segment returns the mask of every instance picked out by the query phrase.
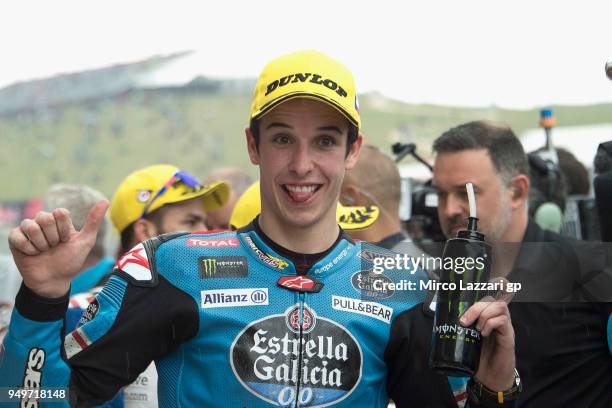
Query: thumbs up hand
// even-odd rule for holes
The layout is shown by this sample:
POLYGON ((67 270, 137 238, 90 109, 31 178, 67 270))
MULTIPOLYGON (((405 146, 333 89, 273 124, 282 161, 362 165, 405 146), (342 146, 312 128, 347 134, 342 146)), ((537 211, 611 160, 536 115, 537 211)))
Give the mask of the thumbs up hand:
POLYGON ((39 212, 34 219, 24 219, 19 226, 10 232, 8 242, 16 265, 22 276, 25 285, 40 296, 53 298, 63 296, 68 292, 71 280, 79 273, 86 258, 96 241, 96 234, 104 219, 104 215, 109 205, 108 201, 102 200, 95 205, 90 211, 83 227, 80 231, 76 231, 73 225, 68 211, 60 208, 50 212, 39 212))

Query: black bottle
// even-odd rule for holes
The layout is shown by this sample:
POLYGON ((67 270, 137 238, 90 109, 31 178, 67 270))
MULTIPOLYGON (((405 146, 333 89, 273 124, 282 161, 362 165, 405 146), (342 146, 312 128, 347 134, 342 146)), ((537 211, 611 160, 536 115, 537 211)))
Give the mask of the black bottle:
POLYGON ((430 349, 429 364, 432 369, 451 376, 473 376, 478 369, 481 347, 481 336, 475 327, 475 323, 468 327, 464 327, 459 323, 459 319, 467 309, 487 294, 487 290, 470 290, 478 286, 473 283, 484 283, 488 281, 491 267, 492 253, 490 245, 484 242, 485 236, 477 230, 477 218, 471 216, 468 220, 468 229, 457 232, 457 237, 447 241, 445 246, 442 261, 448 265, 448 260, 452 259, 453 268, 442 268, 440 274, 440 288, 437 292, 436 310, 432 335, 432 341, 430 349), (474 262, 459 261, 460 258, 473 260, 474 262))

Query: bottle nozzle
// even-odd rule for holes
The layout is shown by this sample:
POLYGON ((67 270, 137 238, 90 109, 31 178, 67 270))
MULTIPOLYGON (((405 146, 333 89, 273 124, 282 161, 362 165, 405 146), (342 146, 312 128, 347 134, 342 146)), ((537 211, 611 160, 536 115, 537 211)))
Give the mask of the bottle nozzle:
POLYGON ((471 217, 468 218, 468 225, 467 227, 469 231, 477 231, 478 227, 477 225, 478 223, 478 218, 469 216, 471 217))
POLYGON ((463 230, 458 232, 457 237, 462 238, 467 238, 474 239, 480 241, 484 241, 484 234, 478 232, 478 222, 476 206, 476 200, 473 185, 472 183, 466 183, 466 187, 468 199, 469 207, 469 215, 468 219, 467 230, 463 230))

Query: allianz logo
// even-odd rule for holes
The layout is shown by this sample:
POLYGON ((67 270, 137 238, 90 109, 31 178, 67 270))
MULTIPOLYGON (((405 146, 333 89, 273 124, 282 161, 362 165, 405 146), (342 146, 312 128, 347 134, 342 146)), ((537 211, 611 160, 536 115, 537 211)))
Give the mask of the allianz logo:
POLYGON ((231 307, 254 306, 269 305, 268 288, 239 288, 237 289, 227 289, 205 290, 201 291, 201 307, 204 309, 208 308, 231 307))

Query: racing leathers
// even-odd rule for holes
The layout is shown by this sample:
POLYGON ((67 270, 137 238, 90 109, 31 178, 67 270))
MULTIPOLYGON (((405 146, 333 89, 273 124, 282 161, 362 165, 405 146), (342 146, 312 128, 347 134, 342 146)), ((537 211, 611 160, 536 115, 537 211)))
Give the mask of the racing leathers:
POLYGON ((454 379, 450 386, 445 377, 431 372, 426 365, 429 334, 421 330, 425 293, 417 283, 426 276, 420 271, 392 270, 376 275, 371 270, 374 256, 394 256, 391 252, 351 239, 345 234, 303 275, 297 275, 293 263, 275 252, 251 226, 237 232, 163 235, 138 245, 119 260, 113 275, 82 316, 76 330, 62 337, 67 298, 47 300, 22 285, 0 359, 0 387, 34 386, 41 388, 69 388, 70 404, 80 406, 98 405, 112 398, 121 387, 132 382, 154 360, 158 371, 159 406, 168 407, 244 407, 293 406, 386 407, 390 396, 405 406, 458 406, 450 388, 465 387, 465 381, 454 379), (383 283, 415 281, 414 290, 394 290, 383 283), (397 350, 405 351, 408 346, 415 358, 397 357, 397 350), (429 385, 414 387, 419 378, 433 379, 429 385))

